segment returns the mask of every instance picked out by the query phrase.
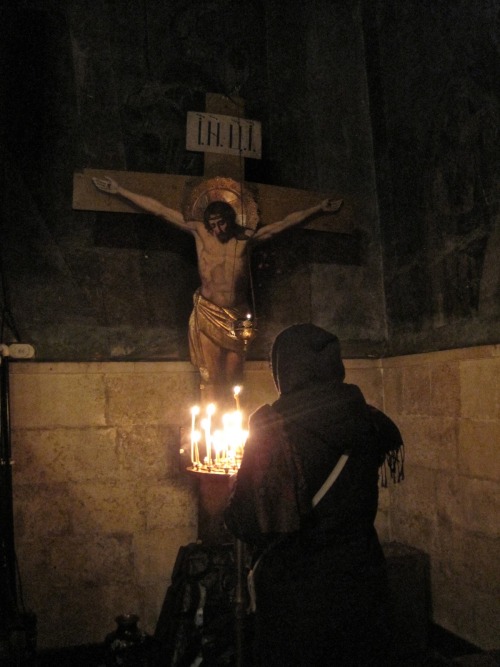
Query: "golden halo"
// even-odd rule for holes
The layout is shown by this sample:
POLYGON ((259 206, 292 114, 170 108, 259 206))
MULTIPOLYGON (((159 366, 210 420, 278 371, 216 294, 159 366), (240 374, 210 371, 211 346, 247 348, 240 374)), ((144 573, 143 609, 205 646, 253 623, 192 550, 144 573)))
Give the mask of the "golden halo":
POLYGON ((245 228, 256 229, 259 219, 258 205, 253 194, 244 184, 240 183, 229 177, 216 177, 204 180, 191 189, 186 198, 183 208, 184 219, 203 221, 204 211, 209 204, 215 201, 223 201, 230 205, 235 211, 237 224, 245 228))

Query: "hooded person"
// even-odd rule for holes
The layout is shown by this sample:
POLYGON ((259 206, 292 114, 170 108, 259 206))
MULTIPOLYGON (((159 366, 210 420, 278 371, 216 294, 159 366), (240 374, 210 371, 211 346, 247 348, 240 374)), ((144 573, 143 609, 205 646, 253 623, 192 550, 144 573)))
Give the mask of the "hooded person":
POLYGON ((367 404, 359 388, 344 382, 345 374, 338 337, 312 324, 296 324, 282 331, 275 340, 271 354, 272 370, 279 397, 272 405, 261 406, 249 419, 249 436, 224 517, 228 530, 252 548, 254 554, 255 618, 255 655, 257 665, 310 665, 361 666, 389 664, 387 584, 385 561, 374 525, 377 510, 379 480, 385 482, 388 469, 395 482, 402 479, 403 442, 397 426, 383 413, 367 404), (312 500, 343 457, 343 467, 320 501, 314 504, 312 500))

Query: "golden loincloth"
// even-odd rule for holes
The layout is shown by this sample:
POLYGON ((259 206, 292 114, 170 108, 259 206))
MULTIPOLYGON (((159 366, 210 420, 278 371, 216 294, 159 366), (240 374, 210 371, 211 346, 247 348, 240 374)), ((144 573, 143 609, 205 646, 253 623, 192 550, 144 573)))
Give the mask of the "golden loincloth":
POLYGON ((245 340, 238 338, 235 332, 235 323, 245 318, 247 312, 237 309, 220 307, 202 296, 198 289, 193 296, 193 309, 189 322, 189 345, 191 361, 199 370, 202 377, 205 381, 210 381, 199 334, 204 334, 217 345, 224 349, 236 352, 245 355, 247 345, 245 340))

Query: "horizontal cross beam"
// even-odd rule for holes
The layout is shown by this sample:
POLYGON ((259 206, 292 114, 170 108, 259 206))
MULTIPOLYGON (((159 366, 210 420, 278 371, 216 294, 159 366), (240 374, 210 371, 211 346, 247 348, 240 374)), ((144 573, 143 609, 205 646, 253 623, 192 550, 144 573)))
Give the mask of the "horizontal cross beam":
MULTIPOLYGON (((173 209, 181 211, 186 192, 192 183, 199 180, 189 176, 94 169, 85 169, 74 174, 73 189, 73 209, 78 210, 124 213, 141 213, 140 209, 120 198, 111 196, 96 189, 91 178, 109 176, 127 189, 158 200, 173 209)), ((327 198, 338 198, 330 193, 323 193, 271 185, 246 183, 255 192, 259 208, 261 225, 265 225, 276 221, 295 211, 309 208, 327 198)), ((352 207, 345 201, 340 211, 330 215, 323 215, 304 224, 302 228, 328 232, 352 234, 355 228, 352 207)))

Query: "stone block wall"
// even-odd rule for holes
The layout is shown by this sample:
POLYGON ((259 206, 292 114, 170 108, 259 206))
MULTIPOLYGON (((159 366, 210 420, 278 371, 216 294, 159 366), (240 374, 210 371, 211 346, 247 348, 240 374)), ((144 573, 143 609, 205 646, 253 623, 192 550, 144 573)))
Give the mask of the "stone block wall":
MULTIPOLYGON (((11 407, 16 545, 26 605, 38 615, 40 647, 70 646, 101 641, 114 627, 114 616, 131 611, 139 614, 141 628, 153 633, 179 547, 195 540, 198 533, 198 483, 179 468, 180 428, 189 425, 189 407, 197 401, 197 375, 190 364, 179 362, 141 362, 67 363, 16 362, 11 364, 11 407)), ((346 380, 360 386, 369 402, 385 410, 399 425, 405 438, 407 478, 403 484, 381 492, 377 526, 382 541, 396 540, 430 554, 434 621, 483 648, 492 648, 499 635, 499 544, 500 348, 493 346, 379 360, 346 360, 346 380)), ((276 395, 267 362, 248 362, 241 405, 247 415, 261 403, 273 401, 276 395)))
POLYGON ((384 410, 399 424, 406 444, 406 480, 390 490, 390 530, 392 539, 416 547, 429 554, 433 621, 483 649, 495 649, 500 645, 500 346, 485 346, 383 359, 384 410))
POLYGON ((67 646, 103 641, 105 634, 114 628, 114 616, 131 611, 139 614, 144 630, 154 626, 179 546, 197 538, 197 501, 193 482, 178 471, 179 433, 183 415, 181 407, 191 405, 195 394, 195 376, 187 363, 58 363, 11 363, 11 401, 15 526, 16 546, 26 605, 38 615, 40 647, 67 646))
MULTIPOLYGON (((41 648, 98 643, 115 627, 114 618, 120 613, 137 612, 142 629, 153 633, 179 547, 198 539, 198 482, 179 468, 180 429, 190 425, 189 407, 198 402, 197 374, 189 362, 152 362, 60 363, 12 362, 10 368, 15 537, 25 604, 38 617, 38 641, 41 648)), ((241 398, 242 408, 247 413, 263 402, 274 401, 275 391, 267 363, 250 362, 247 372, 247 380, 241 398)))

